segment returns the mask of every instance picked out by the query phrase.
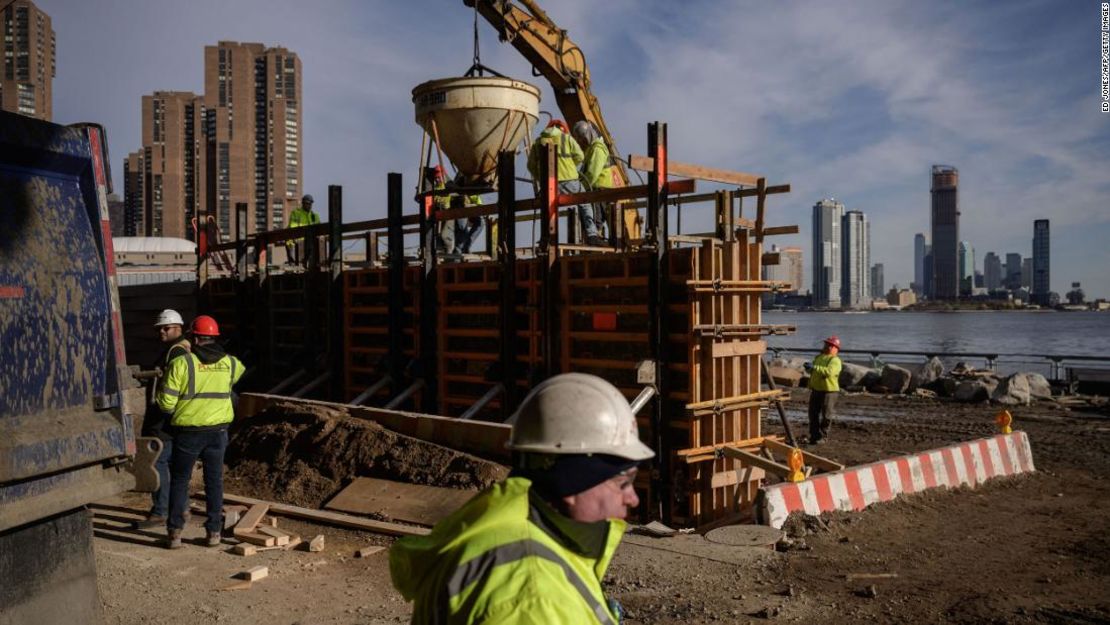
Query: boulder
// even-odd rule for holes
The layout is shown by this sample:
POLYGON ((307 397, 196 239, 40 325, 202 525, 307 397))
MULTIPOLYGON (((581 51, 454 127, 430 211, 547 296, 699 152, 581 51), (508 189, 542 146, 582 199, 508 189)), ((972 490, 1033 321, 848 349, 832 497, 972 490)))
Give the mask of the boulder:
POLYGON ((912 373, 910 384, 910 392, 919 388, 927 388, 942 376, 944 372, 944 367, 940 359, 934 356, 927 361, 916 368, 912 373))
POLYGON ((1027 381, 1030 389, 1030 395, 1032 399, 1044 399, 1042 400, 1052 399, 1053 395, 1051 386, 1048 380, 1041 374, 1031 372, 1023 373, 1027 381))
POLYGON ((991 395, 991 400, 996 403, 1004 405, 1028 405, 1031 400, 1031 394, 1029 382, 1025 374, 1021 373, 1016 373, 1003 379, 994 390, 991 395))
POLYGON ((768 366, 768 371, 775 382, 777 386, 787 388, 798 387, 803 376, 803 372, 792 368, 775 366, 768 366))
POLYGON ((839 378, 839 384, 841 388, 860 386, 865 386, 864 379, 871 370, 867 367, 848 362, 843 362, 839 378))
POLYGON ((967 403, 986 402, 992 398, 992 394, 996 387, 991 378, 978 378, 960 381, 952 397, 958 401, 967 403))
POLYGON ((771 367, 778 367, 792 369, 796 370, 800 372, 804 372, 805 365, 808 361, 802 358, 790 357, 791 358, 777 357, 770 360, 769 365, 771 367))
POLYGON ((959 384, 958 380, 952 377, 945 376, 933 382, 929 387, 936 392, 939 397, 952 397, 954 396, 959 384))
POLYGON ((884 366, 881 375, 880 384, 888 389, 890 393, 897 394, 901 394, 906 392, 909 386, 911 377, 911 372, 905 368, 895 365, 888 364, 884 366))

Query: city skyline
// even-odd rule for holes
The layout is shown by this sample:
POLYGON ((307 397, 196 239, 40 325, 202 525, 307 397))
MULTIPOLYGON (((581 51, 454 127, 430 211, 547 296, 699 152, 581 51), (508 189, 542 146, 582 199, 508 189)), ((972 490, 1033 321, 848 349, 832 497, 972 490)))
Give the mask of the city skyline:
MULTIPOLYGON (((942 12, 927 6, 862 2, 845 8, 804 2, 789 6, 753 4, 688 11, 659 2, 649 9, 625 0, 599 4, 568 0, 548 10, 582 47, 590 64, 594 88, 622 154, 643 153, 647 121, 667 121, 673 159, 764 174, 771 183, 791 183, 792 192, 768 201, 772 224, 807 223, 814 198, 834 196, 873 218, 873 259, 884 262, 886 282, 908 285, 914 278, 907 234, 928 230, 928 203, 920 180, 933 162, 953 163, 960 168, 961 237, 980 250, 1026 249, 1033 219, 1052 219, 1052 290, 1063 293, 1076 280, 1093 297, 1110 296, 1110 277, 1098 269, 1110 265, 1110 218, 1103 209, 1110 163, 1110 116, 1100 115, 1093 76, 1097 66, 1097 3, 1020 3, 997 7, 958 4, 942 12)), ((202 92, 204 77, 194 58, 197 47, 219 40, 262 41, 296 50, 305 66, 304 185, 318 196, 328 184, 341 184, 351 220, 384 216, 385 172, 401 171, 411 183, 421 132, 412 121, 410 88, 426 79, 461 74, 471 62, 471 13, 465 6, 426 2, 379 5, 339 1, 327 11, 305 12, 298 3, 245 1, 229 6, 209 0, 183 5, 161 0, 134 5, 42 0, 37 5, 52 16, 58 41, 58 74, 54 81, 56 121, 101 121, 107 128, 117 186, 122 183, 121 160, 138 145, 140 96, 161 88, 202 92), (111 68, 110 88, 101 87, 106 68, 111 68)), ((482 63, 542 87, 544 110, 555 110, 549 87, 531 76, 527 62, 482 25, 482 63)), ((682 219, 692 232, 710 229, 709 218, 691 211, 682 219)), ((809 232, 775 239, 780 246, 798 245, 810 254, 809 232)))

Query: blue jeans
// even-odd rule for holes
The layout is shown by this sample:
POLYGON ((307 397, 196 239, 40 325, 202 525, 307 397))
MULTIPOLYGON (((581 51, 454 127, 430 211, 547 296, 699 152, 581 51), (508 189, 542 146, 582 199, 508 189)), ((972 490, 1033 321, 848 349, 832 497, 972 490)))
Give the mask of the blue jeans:
MULTIPOLYGON (((595 222, 593 209, 592 205, 585 204, 575 206, 584 237, 598 236, 598 228, 595 222)), ((558 183, 559 192, 565 194, 572 194, 583 193, 583 188, 579 179, 562 181, 558 183)))
POLYGON ((170 530, 184 529, 185 520, 184 516, 188 505, 190 479, 193 467, 198 458, 202 461, 206 501, 207 520, 204 527, 210 534, 222 531, 223 468, 224 455, 228 444, 228 429, 189 432, 186 428, 181 428, 174 435, 173 450, 170 466, 171 475, 170 512, 167 525, 170 530))
POLYGON ((155 468, 159 476, 160 486, 152 495, 152 507, 150 511, 150 516, 166 517, 168 513, 170 494, 171 477, 170 472, 170 461, 173 449, 173 440, 162 439, 163 448, 155 463, 155 468))

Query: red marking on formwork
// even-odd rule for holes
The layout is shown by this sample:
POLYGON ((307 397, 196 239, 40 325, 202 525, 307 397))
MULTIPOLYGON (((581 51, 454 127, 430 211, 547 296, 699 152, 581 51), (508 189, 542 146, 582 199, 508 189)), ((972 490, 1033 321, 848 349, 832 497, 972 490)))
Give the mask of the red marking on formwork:
POLYGON ((937 486, 936 474, 933 466, 932 459, 928 453, 918 454, 918 459, 921 465, 926 489, 933 488, 937 486))
POLYGON ((780 492, 781 492, 785 506, 787 511, 791 511, 804 509, 804 505, 801 496, 800 491, 796 485, 791 484, 782 488, 780 492))
POLYGON ((111 277, 116 275, 116 269, 114 259, 114 245, 111 230, 110 222, 106 219, 101 221, 102 240, 104 241, 105 258, 104 262, 107 275, 111 277))
POLYGON ((832 495, 830 485, 827 477, 823 476, 809 480, 813 487, 819 510, 824 511, 832 510, 836 508, 832 495))
POLYGON ((90 145, 90 149, 93 162, 94 178, 96 185, 101 186, 106 186, 106 180, 104 166, 102 159, 101 142, 99 130, 90 126, 87 130, 90 145))
POLYGON ((974 485, 979 483, 977 472, 971 450, 969 446, 965 444, 959 445, 959 449, 964 459, 969 484, 974 485))
POLYGON ((952 487, 959 486, 960 480, 952 450, 951 448, 943 448, 941 453, 945 466, 948 478, 948 485, 952 487))
POLYGON ((1006 444, 1008 436, 1000 435, 993 438, 999 450, 999 453, 1003 466, 1006 475, 1013 475, 1015 472, 1009 454, 1008 446, 1006 444))
POLYGON ((658 182, 659 190, 663 190, 666 183, 667 173, 667 158, 665 145, 659 145, 657 148, 657 152, 655 161, 656 168, 659 174, 658 182))
POLYGON ((862 490, 857 472, 847 472, 843 474, 845 487, 854 510, 860 510, 864 508, 866 503, 863 497, 862 490))
POLYGON ((21 286, 0 286, 0 299, 19 299, 25 297, 25 289, 21 286))
POLYGON ((892 499, 893 495, 886 468, 886 463, 880 463, 872 466, 871 470, 876 486, 878 497, 880 501, 888 501, 892 499))
POLYGON ((986 440, 980 440, 978 443, 978 447, 982 458, 986 476, 988 479, 994 477, 998 474, 991 456, 988 445, 986 440))
POLYGON ((915 489, 911 471, 907 457, 901 457, 895 460, 901 483, 901 493, 914 493, 915 489))

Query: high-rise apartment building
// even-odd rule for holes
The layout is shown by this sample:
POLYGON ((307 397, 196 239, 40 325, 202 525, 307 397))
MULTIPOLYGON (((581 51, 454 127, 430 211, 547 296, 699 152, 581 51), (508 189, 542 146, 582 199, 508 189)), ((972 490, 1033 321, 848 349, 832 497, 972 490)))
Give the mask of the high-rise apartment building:
POLYGON ((55 36, 49 15, 38 9, 31 0, 15 0, 6 4, 0 11, 4 37, 4 60, 3 71, 0 75, 0 109, 50 121, 52 117, 52 81, 55 75, 55 36))
POLYGON ((789 287, 778 292, 795 294, 801 292, 803 279, 802 250, 798 247, 790 247, 780 248, 772 243, 769 253, 778 254, 779 258, 778 264, 772 265, 763 265, 763 280, 789 283, 789 287))
POLYGON ((841 307, 855 309, 868 307, 870 303, 870 235, 869 223, 865 214, 857 210, 844 213, 842 225, 842 254, 841 307))
POLYGON ((144 209, 144 185, 146 172, 145 163, 145 151, 141 150, 130 153, 124 160, 123 166, 124 194, 124 230, 125 236, 145 236, 144 209))
POLYGON ((933 268, 931 296, 936 299, 956 300, 959 295, 959 278, 958 255, 959 229, 958 184, 958 172, 955 167, 944 165, 933 165, 931 176, 931 196, 932 262, 933 268))
POLYGON ((1003 286, 1011 290, 1016 290, 1022 287, 1021 281, 1023 259, 1021 254, 1017 253, 1007 253, 1004 269, 1004 275, 1003 286))
POLYGON ((871 266, 871 295, 872 299, 880 299, 884 298, 886 294, 884 282, 884 265, 881 263, 877 263, 871 266))
POLYGON ((1033 259, 1030 257, 1026 257, 1022 259, 1021 282, 1021 286, 1028 289, 1032 290, 1033 263, 1033 259))
POLYGON ((923 233, 917 233, 914 238, 914 280, 911 286, 915 293, 922 294, 925 292, 925 282, 924 278, 925 272, 925 259, 928 252, 927 247, 926 238, 923 233))
POLYGON ((234 211, 237 203, 248 203, 248 233, 282 228, 286 225, 289 213, 299 202, 302 185, 302 89, 301 62, 296 54, 284 48, 268 48, 260 43, 223 42, 205 48, 205 100, 206 108, 208 205, 226 239, 236 237, 234 211))
POLYGON ((1049 220, 1045 219, 1034 220, 1032 293, 1034 302, 1045 306, 1049 303, 1050 283, 1050 243, 1049 239, 1050 229, 1049 220))
POLYGON ((812 279, 813 283, 812 296, 813 306, 819 308, 841 308, 841 281, 842 277, 841 230, 844 213, 844 205, 834 199, 824 199, 814 204, 812 221, 813 227, 813 265, 812 279))
MULTIPOLYGON (((203 99, 190 92, 159 91, 142 98, 142 166, 143 170, 141 212, 142 236, 161 236, 193 239, 195 235, 192 225, 192 219, 204 209, 204 164, 206 152, 206 138, 204 134, 205 107, 203 99)), ((130 155, 125 171, 132 169, 130 155)))
POLYGON ((966 241, 960 241, 958 251, 958 259, 960 283, 960 291, 961 295, 969 295, 974 285, 974 276, 975 258, 973 245, 966 241))
POLYGON ((984 258, 984 268, 983 272, 984 280, 984 287, 989 291, 993 291, 1002 287, 1004 277, 1001 260, 998 255, 993 252, 988 252, 984 258))

